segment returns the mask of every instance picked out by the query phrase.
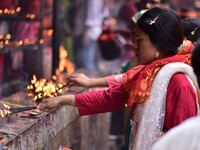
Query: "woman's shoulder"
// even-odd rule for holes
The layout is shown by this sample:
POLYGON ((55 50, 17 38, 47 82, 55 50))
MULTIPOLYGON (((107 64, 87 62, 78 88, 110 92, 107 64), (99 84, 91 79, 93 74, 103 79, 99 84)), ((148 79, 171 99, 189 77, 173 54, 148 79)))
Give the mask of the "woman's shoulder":
POLYGON ((180 96, 180 93, 183 97, 183 95, 187 95, 187 93, 189 93, 193 95, 194 97, 195 95, 195 91, 192 84, 191 79, 188 78, 185 74, 181 73, 177 73, 173 75, 171 79, 167 88, 167 90, 168 96, 173 95, 174 97, 174 94, 178 96, 180 96))
POLYGON ((177 73, 173 75, 170 81, 170 85, 171 84, 178 86, 190 85, 190 83, 187 77, 184 73, 177 73))

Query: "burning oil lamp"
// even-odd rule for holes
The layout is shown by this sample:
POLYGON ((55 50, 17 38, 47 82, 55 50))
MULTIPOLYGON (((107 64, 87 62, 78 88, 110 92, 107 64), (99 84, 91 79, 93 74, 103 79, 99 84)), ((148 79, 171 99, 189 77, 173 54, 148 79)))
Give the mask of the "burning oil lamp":
POLYGON ((60 93, 61 93, 63 88, 68 86, 70 82, 65 83, 63 84, 59 83, 58 84, 56 79, 53 75, 52 80, 42 79, 37 80, 36 76, 34 74, 32 81, 31 79, 31 84, 27 86, 27 89, 33 93, 35 95, 34 100, 36 102, 40 102, 43 100, 41 99, 47 98, 54 97, 58 95, 60 93))
POLYGON ((11 107, 5 104, 3 104, 5 108, 6 109, 0 110, 0 117, 3 118, 10 114, 18 113, 21 112, 31 110, 37 109, 37 106, 36 105, 30 106, 16 107, 11 107))
POLYGON ((11 112, 9 109, 11 107, 7 106, 9 105, 3 104, 5 108, 5 109, 0 110, 0 117, 3 118, 12 113, 11 112))

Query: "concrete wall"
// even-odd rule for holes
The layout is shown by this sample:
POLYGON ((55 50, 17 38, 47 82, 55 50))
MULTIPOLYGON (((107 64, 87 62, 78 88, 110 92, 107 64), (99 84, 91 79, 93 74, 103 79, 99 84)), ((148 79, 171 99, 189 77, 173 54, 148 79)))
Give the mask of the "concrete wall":
POLYGON ((62 145, 66 147, 70 148, 74 150, 105 150, 109 149, 108 142, 109 131, 110 125, 110 113, 101 114, 81 117, 78 116, 77 109, 76 107, 68 106, 63 106, 45 115, 38 120, 34 120, 32 125, 30 125, 27 129, 23 129, 23 130, 20 134, 9 141, 4 147, 11 150, 15 149, 16 150, 58 150, 59 146, 62 145))

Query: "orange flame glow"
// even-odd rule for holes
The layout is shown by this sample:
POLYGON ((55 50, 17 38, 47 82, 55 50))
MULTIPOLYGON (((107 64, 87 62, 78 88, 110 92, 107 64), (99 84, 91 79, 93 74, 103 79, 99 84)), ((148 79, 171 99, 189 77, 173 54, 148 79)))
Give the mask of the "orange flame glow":
POLYGON ((6 109, 0 110, 0 117, 3 118, 11 113, 11 111, 7 110, 11 107, 7 106, 9 105, 3 104, 6 109))
POLYGON ((66 49, 62 46, 60 46, 59 53, 60 51, 60 56, 59 66, 57 70, 56 71, 56 75, 54 76, 52 76, 52 80, 43 79, 39 79, 39 81, 34 74, 33 77, 31 81, 31 84, 27 86, 27 89, 31 91, 31 92, 37 96, 34 97, 34 101, 41 100, 39 99, 45 98, 54 97, 58 95, 58 94, 62 92, 62 89, 64 85, 60 83, 57 83, 59 79, 56 78, 60 75, 60 74, 66 70, 68 75, 72 74, 73 73, 75 69, 74 65, 71 61, 67 59, 68 54, 66 49), (54 81, 56 82, 53 82, 54 81))
MULTIPOLYGON (((35 94, 37 95, 34 97, 34 101, 38 101, 36 100, 43 98, 54 97, 58 95, 58 93, 61 93, 62 91, 63 84, 58 84, 54 82, 51 80, 48 81, 47 79, 41 79, 37 80, 36 76, 34 74, 32 81, 31 79, 31 84, 27 86, 27 89, 31 91, 35 94)), ((53 77, 52 77, 54 81, 57 78, 53 77)))
POLYGON ((67 59, 68 53, 66 49, 62 46, 60 46, 59 53, 60 53, 59 57, 60 59, 59 63, 59 67, 56 71, 56 74, 57 76, 62 72, 66 70, 69 75, 70 75, 74 72, 75 68, 73 63, 69 60, 67 59))

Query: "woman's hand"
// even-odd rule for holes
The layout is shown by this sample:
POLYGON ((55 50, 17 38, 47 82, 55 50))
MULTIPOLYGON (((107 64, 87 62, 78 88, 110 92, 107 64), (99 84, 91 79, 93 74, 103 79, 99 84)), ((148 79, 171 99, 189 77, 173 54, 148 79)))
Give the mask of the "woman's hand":
POLYGON ((71 75, 70 78, 69 77, 71 83, 69 84, 73 84, 85 87, 91 87, 90 83, 91 85, 91 79, 84 74, 82 73, 75 73, 71 75))
POLYGON ((42 111, 49 111, 51 109, 58 107, 60 105, 60 101, 58 97, 55 97, 51 98, 43 99, 41 103, 37 106, 38 109, 42 111))
POLYGON ((59 96, 50 98, 43 99, 41 103, 37 106, 38 109, 42 111, 48 111, 61 105, 67 105, 76 106, 75 98, 74 95, 61 95, 63 96, 59 96))

